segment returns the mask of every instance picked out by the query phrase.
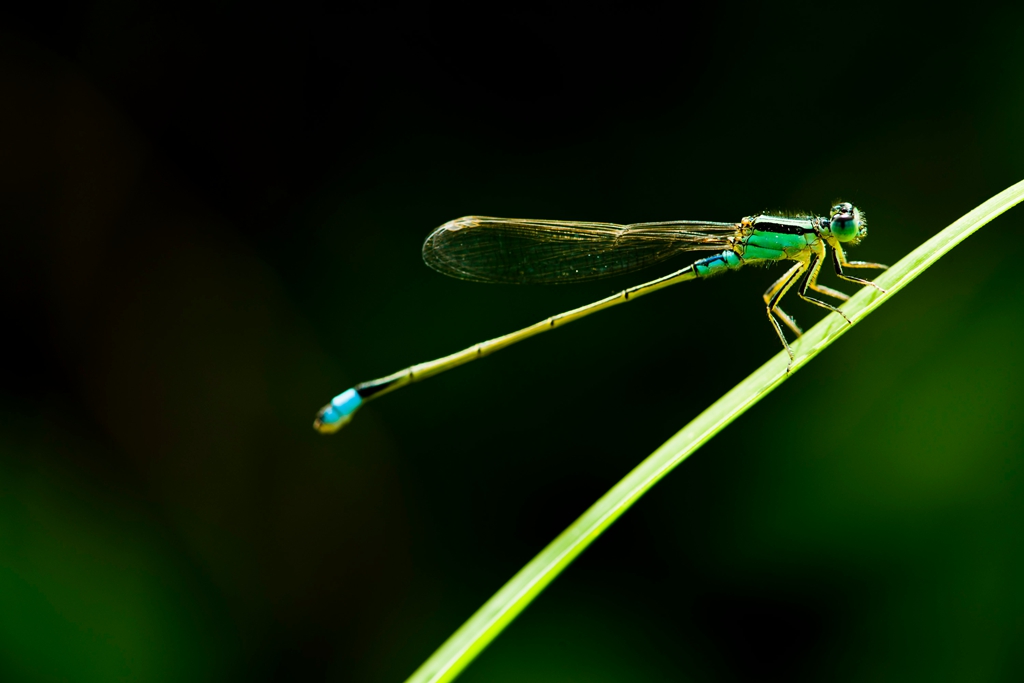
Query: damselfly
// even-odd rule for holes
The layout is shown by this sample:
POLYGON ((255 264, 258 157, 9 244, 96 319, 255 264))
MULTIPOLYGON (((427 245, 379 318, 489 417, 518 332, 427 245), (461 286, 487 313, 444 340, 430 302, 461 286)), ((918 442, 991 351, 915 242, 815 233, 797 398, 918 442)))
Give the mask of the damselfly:
POLYGON ((849 295, 816 283, 820 269, 829 251, 836 274, 842 280, 878 287, 871 282, 845 274, 845 268, 886 269, 882 264, 846 260, 842 245, 856 244, 868 234, 864 214, 848 202, 834 205, 828 217, 757 215, 734 222, 672 221, 627 225, 469 216, 441 225, 425 240, 422 257, 429 266, 442 273, 464 280, 499 283, 569 283, 620 275, 644 268, 685 252, 709 251, 714 253, 668 275, 624 290, 586 306, 567 311, 515 332, 480 343, 452 355, 410 367, 385 377, 357 385, 338 395, 318 412, 313 427, 323 433, 333 433, 346 424, 365 401, 489 354, 521 340, 676 283, 704 278, 748 265, 785 261, 796 262, 763 295, 768 317, 792 362, 793 354, 779 320, 798 336, 802 333, 793 318, 779 308, 779 302, 796 283, 799 298, 846 317, 833 305, 807 295, 810 290, 845 302, 849 295))

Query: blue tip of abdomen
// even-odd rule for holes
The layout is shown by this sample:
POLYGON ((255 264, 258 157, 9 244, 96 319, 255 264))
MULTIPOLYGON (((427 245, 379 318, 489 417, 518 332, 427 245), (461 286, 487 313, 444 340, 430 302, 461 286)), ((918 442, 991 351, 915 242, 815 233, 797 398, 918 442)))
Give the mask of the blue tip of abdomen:
POLYGON ((364 401, 355 389, 349 389, 335 397, 319 411, 313 425, 316 430, 322 433, 333 433, 349 422, 355 412, 364 401))

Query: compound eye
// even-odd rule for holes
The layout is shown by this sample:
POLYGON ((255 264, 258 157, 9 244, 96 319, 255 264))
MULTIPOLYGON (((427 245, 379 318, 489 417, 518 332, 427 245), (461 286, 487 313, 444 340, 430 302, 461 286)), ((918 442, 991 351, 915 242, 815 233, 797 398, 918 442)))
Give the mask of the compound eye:
POLYGON ((862 237, 866 234, 863 222, 856 209, 849 203, 840 203, 834 207, 830 222, 830 228, 833 235, 841 242, 849 242, 862 237))
POLYGON ((833 220, 840 218, 852 218, 854 208, 852 204, 848 202, 845 202, 838 204, 832 208, 832 216, 833 220))

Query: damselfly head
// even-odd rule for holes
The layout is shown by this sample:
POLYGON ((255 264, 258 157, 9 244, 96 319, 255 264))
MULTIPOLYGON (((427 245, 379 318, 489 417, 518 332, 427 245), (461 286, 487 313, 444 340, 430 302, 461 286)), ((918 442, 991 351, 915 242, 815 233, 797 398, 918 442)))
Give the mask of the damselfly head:
POLYGON ((833 207, 830 214, 830 224, 829 229, 833 236, 840 242, 857 243, 867 235, 866 218, 863 213, 849 202, 842 202, 833 207))

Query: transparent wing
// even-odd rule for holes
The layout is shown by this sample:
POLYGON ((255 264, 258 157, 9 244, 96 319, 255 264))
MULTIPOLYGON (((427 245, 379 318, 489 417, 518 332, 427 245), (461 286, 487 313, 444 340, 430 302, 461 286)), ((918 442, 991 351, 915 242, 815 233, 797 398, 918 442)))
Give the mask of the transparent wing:
POLYGON ((645 268, 687 251, 726 249, 730 244, 728 238, 736 234, 739 224, 690 221, 675 221, 627 225, 468 216, 447 223, 436 229, 426 240, 423 247, 423 259, 432 269, 457 278, 480 282, 523 284, 530 283, 568 283, 614 276, 645 268))

